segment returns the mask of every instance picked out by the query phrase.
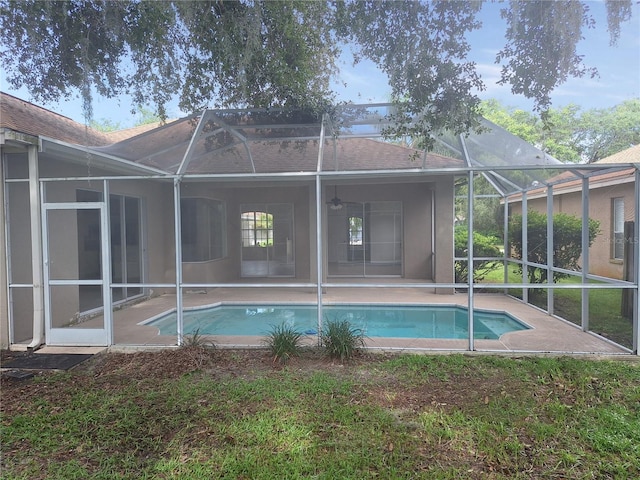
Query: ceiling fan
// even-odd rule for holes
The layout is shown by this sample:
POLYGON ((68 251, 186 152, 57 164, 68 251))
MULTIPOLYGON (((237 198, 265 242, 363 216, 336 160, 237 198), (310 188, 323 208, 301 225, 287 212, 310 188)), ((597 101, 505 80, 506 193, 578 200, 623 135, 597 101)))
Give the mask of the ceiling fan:
POLYGON ((342 209, 343 205, 342 201, 341 200, 337 195, 337 186, 334 186, 334 197, 328 202, 327 202, 332 210, 338 210, 342 209))

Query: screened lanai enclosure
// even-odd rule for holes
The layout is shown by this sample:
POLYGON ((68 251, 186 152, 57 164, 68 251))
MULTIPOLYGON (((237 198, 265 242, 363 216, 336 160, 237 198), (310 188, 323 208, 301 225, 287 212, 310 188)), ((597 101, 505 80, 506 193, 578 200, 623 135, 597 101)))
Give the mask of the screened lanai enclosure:
POLYGON ((437 135, 432 152, 413 147, 411 139, 388 139, 390 104, 336 106, 335 114, 318 117, 284 110, 207 110, 114 143, 85 141, 72 143, 10 125, 4 126, 2 140, 8 342, 12 347, 50 345, 176 346, 203 327, 202 307, 237 306, 255 327, 252 331, 206 330, 217 344, 254 347, 273 324, 292 321, 293 306, 313 306, 314 327, 304 329, 310 343, 316 342, 335 305, 356 306, 356 313, 341 313, 357 327, 368 328, 360 310, 385 307, 386 321, 400 333, 366 338, 369 346, 379 348, 637 354, 640 337, 638 315, 640 167, 638 163, 564 164, 486 120, 480 133, 437 135), (554 252, 562 241, 552 219, 559 211, 578 217, 581 225, 578 262, 567 267, 554 252), (509 315, 523 328, 490 336, 492 319, 479 324, 473 319, 488 312, 509 315), (421 321, 386 308, 419 306, 451 307, 456 313, 436 309, 421 321), (543 245, 529 234, 531 211, 546 215, 543 245), (492 253, 478 248, 479 238, 466 232, 491 233, 492 253), (404 334, 402 328, 414 320, 427 325, 416 333, 404 334), (590 237, 589 218, 600 217, 596 239, 590 237), (521 249, 514 248, 513 227, 518 221, 521 249), (531 270, 544 271, 542 283, 532 283, 531 270), (438 330, 456 331, 456 337, 438 336, 438 330), (623 273, 606 270, 608 262, 623 273), (599 244, 607 254, 594 253, 599 244))

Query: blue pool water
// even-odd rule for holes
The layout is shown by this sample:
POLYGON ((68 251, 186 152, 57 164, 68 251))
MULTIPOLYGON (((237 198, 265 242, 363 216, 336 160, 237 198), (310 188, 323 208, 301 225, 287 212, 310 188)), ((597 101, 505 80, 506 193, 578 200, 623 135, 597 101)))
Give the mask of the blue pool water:
MULTIPOLYGON (((367 337, 463 339, 468 338, 468 314, 466 308, 453 306, 426 306, 332 305, 323 307, 323 322, 334 320, 347 320, 353 327, 361 329, 367 337)), ((317 308, 313 305, 223 305, 204 309, 184 311, 184 334, 192 334, 196 332, 205 335, 241 335, 262 336, 268 333, 274 326, 284 324, 294 327, 297 331, 312 335, 317 333, 317 308)), ((504 333, 530 328, 506 313, 475 310, 474 315, 474 339, 497 339, 504 333)), ((153 320, 147 324, 160 328, 160 335, 175 335, 177 330, 177 318, 175 312, 153 320)))

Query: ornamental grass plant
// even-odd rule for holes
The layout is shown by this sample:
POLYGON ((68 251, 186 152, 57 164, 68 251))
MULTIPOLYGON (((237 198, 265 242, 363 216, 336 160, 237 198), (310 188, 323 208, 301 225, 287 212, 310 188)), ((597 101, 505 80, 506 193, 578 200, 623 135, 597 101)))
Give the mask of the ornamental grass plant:
POLYGON ((363 330, 352 326, 347 320, 334 319, 326 322, 321 334, 321 342, 327 355, 333 359, 337 359, 343 362, 352 358, 359 350, 365 346, 365 336, 363 330))
POLYGON ((267 335, 264 342, 271 354, 274 362, 287 363, 293 357, 299 356, 302 347, 301 344, 304 334, 298 331, 292 326, 282 323, 283 324, 273 326, 267 335))

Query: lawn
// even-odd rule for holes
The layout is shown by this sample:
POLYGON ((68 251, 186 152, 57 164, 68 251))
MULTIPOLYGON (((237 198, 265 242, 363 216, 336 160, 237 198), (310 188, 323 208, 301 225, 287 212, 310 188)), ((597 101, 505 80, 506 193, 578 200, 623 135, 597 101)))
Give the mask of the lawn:
MULTIPOLYGON (((628 348, 633 348, 633 334, 632 321, 621 315, 622 289, 594 289, 589 291, 589 330, 628 348)), ((554 294, 554 313, 559 316, 577 325, 581 325, 581 309, 582 301, 580 289, 555 289, 554 294)), ((546 310, 547 306, 547 290, 529 290, 529 301, 533 304, 546 310)), ((483 283, 504 283, 503 267, 498 267, 484 278, 483 283)), ((509 269, 508 277, 510 283, 522 283, 522 277, 513 266, 509 269)), ((561 279, 557 284, 563 285, 580 283, 580 279, 576 277, 561 279)), ((522 298, 522 290, 512 289, 508 292, 515 297, 522 298)))
POLYGON ((70 372, 41 374, 30 380, 3 380, 1 409, 2 471, 3 479, 128 479, 132 478, 237 479, 431 479, 640 478, 640 365, 630 361, 602 361, 571 358, 508 358, 495 356, 379 354, 365 353, 344 364, 332 362, 310 349, 286 365, 274 364, 267 351, 220 350, 194 346, 175 350, 129 354, 112 353, 100 355, 70 372))

